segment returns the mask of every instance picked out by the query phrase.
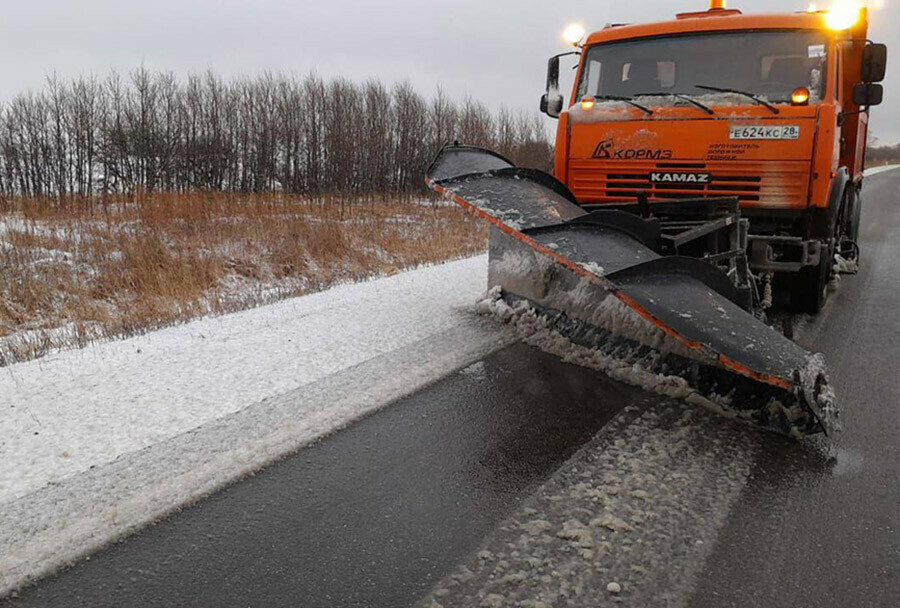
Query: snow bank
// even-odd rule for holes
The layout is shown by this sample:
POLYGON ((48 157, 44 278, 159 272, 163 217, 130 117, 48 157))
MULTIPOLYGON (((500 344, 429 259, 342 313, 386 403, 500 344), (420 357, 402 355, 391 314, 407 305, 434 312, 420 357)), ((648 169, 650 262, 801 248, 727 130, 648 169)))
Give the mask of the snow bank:
POLYGON ((4 466, 0 470, 0 504, 50 483, 189 430, 269 397, 280 395, 367 360, 411 344, 459 324, 462 318, 458 311, 475 300, 485 284, 485 259, 481 257, 339 288, 227 316, 206 319, 127 340, 106 343, 82 351, 64 352, 35 361, 11 366, 0 371, 0 421, 5 431, 2 441, 4 466))
POLYGON ((874 176, 885 172, 900 168, 900 165, 887 165, 889 166, 876 167, 865 170, 865 176, 868 177, 874 176))
POLYGON ((301 446, 514 341, 511 331, 471 315, 471 305, 485 285, 486 260, 483 256, 319 293, 232 315, 200 321, 135 338, 62 353, 0 370, 0 457, 0 593, 98 547, 301 446))

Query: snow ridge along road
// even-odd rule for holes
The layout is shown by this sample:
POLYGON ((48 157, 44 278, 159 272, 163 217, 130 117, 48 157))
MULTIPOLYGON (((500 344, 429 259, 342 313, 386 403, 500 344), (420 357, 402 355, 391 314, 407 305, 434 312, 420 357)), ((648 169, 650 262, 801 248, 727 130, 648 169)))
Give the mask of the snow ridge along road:
POLYGON ((885 172, 894 170, 900 168, 900 165, 887 165, 885 166, 870 168, 865 171, 865 176, 868 177, 874 176, 885 172))
POLYGON ((90 552, 184 504, 217 489, 516 340, 508 329, 470 312, 486 283, 486 258, 482 256, 335 289, 228 316, 206 319, 128 340, 106 343, 81 351, 70 351, 0 370, 0 418, 4 431, 0 448, 0 594, 90 552))

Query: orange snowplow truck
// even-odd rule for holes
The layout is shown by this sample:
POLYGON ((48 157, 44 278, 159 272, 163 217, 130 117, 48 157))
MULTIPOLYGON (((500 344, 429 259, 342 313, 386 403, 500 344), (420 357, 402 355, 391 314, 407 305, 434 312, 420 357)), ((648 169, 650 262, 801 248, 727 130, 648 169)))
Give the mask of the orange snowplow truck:
POLYGON ((870 107, 882 103, 887 49, 867 39, 869 12, 846 2, 829 11, 773 15, 745 15, 715 0, 708 11, 681 14, 671 21, 640 25, 611 25, 586 37, 576 26, 566 32, 576 51, 551 58, 541 111, 559 120, 556 144, 555 173, 585 208, 653 209, 654 202, 671 209, 677 201, 738 198, 742 221, 741 246, 761 294, 774 287, 776 296, 795 308, 814 313, 821 310, 833 272, 857 264, 861 200, 870 107), (579 55, 577 73, 568 110, 559 91, 560 57, 579 55))

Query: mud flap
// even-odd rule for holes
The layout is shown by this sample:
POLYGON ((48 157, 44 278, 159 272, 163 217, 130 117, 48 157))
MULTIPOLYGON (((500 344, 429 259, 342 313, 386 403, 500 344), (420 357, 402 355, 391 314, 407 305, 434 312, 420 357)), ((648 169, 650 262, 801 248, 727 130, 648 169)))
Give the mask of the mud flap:
MULTIPOLYGON (((493 225, 490 261, 491 285, 500 285, 509 297, 526 299, 555 320, 559 328, 574 327, 576 335, 586 335, 586 327, 593 327, 608 340, 614 337, 658 347, 660 334, 677 346, 675 356, 742 379, 731 383, 748 396, 754 392, 747 388, 757 384, 760 395, 776 395, 789 408, 798 407, 812 415, 795 430, 805 433, 833 430, 837 424, 836 409, 819 356, 815 357, 741 308, 732 282, 719 268, 695 258, 660 255, 653 241, 654 227, 651 220, 585 212, 565 186, 547 173, 519 168, 497 154, 482 149, 454 144, 443 148, 426 175, 429 187, 493 225), (631 335, 620 335, 622 328, 609 315, 609 296, 642 320, 647 330, 631 328, 631 335)), ((707 377, 715 376, 720 395, 723 375, 707 373, 707 377)), ((674 367, 689 368, 679 360, 674 367)))

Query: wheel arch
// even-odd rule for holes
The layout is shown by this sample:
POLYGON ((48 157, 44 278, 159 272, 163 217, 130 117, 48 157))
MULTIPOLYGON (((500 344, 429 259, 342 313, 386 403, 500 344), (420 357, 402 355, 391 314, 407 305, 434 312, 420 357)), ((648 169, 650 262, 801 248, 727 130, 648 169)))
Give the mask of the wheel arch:
POLYGON ((831 182, 827 207, 810 207, 807 230, 807 238, 825 240, 832 238, 835 232, 836 221, 840 214, 840 210, 844 200, 847 187, 853 184, 848 167, 840 167, 831 182))

